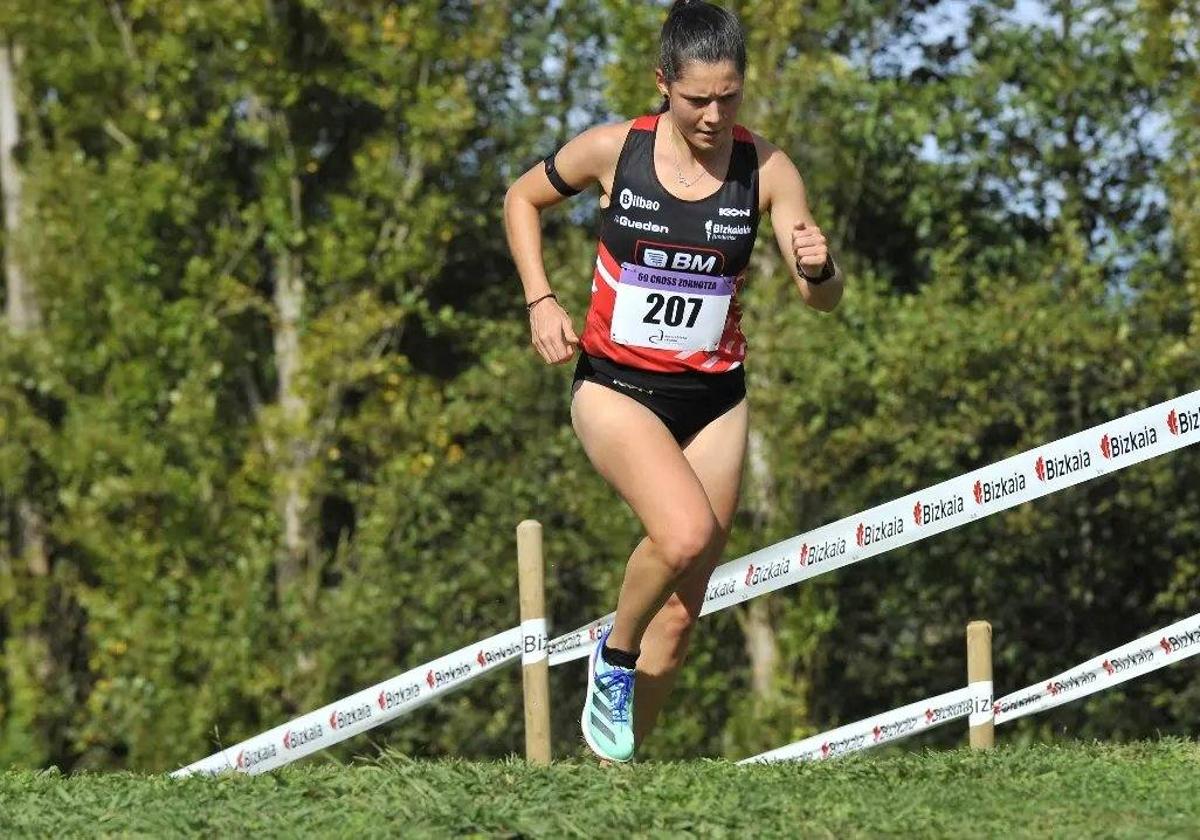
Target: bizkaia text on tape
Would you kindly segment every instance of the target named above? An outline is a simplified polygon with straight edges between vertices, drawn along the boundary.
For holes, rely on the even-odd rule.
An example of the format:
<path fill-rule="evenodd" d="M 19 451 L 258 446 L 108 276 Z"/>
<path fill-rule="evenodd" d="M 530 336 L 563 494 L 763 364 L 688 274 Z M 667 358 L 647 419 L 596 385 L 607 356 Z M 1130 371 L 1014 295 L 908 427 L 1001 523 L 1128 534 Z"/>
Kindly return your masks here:
<path fill-rule="evenodd" d="M 969 717 L 969 726 L 974 727 L 986 724 L 993 721 L 994 717 L 993 684 L 991 680 L 981 680 L 970 683 L 969 687 L 973 693 L 975 706 Z"/>
<path fill-rule="evenodd" d="M 908 495 L 752 553 L 718 567 L 711 576 L 700 614 L 706 615 L 951 529 L 1200 441 L 1200 395 L 1197 391 L 1091 428 Z M 593 629 L 612 621 L 609 615 L 551 641 L 551 666 L 587 656 Z"/>
<path fill-rule="evenodd" d="M 789 745 L 772 750 L 738 762 L 742 764 L 816 760 L 833 758 L 899 740 L 976 713 L 980 709 L 987 709 L 992 703 L 990 683 L 978 682 L 967 687 L 920 701 L 815 735 Z"/>
<path fill-rule="evenodd" d="M 1050 709 L 1112 687 L 1139 676 L 1183 660 L 1200 653 L 1200 612 L 1105 653 L 1051 678 L 1007 695 L 995 702 L 995 721 L 997 725 Z"/>
<path fill-rule="evenodd" d="M 281 725 L 178 770 L 171 775 L 209 774 L 231 771 L 255 774 L 275 769 L 402 715 L 502 664 L 516 659 L 522 652 L 522 629 L 517 627 L 466 647 Z"/>
<path fill-rule="evenodd" d="M 523 621 L 521 625 L 522 639 L 522 666 L 528 666 L 547 658 L 549 646 L 547 632 L 547 626 L 545 618 L 537 618 Z"/>

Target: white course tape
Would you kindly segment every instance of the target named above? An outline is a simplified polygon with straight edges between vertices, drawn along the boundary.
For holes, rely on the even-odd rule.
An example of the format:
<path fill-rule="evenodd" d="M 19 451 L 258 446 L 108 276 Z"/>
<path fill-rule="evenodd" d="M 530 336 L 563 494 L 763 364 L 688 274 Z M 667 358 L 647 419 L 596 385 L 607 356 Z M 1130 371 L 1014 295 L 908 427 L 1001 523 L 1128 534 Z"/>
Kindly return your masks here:
<path fill-rule="evenodd" d="M 1200 390 L 1077 433 L 754 552 L 718 567 L 710 578 L 701 614 L 706 615 L 920 540 L 1200 441 Z M 611 614 L 551 641 L 550 663 L 555 666 L 585 656 L 611 618 Z"/>
<path fill-rule="evenodd" d="M 545 618 L 524 620 L 521 625 L 522 641 L 522 666 L 527 666 L 546 659 L 548 655 L 547 623 Z"/>
<path fill-rule="evenodd" d="M 821 760 L 860 751 L 905 738 L 972 714 L 973 710 L 991 703 L 991 692 L 980 693 L 980 683 L 921 701 L 819 734 L 738 762 L 742 764 L 787 761 Z"/>
<path fill-rule="evenodd" d="M 516 627 L 466 647 L 295 719 L 171 773 L 175 777 L 195 774 L 213 774 L 228 770 L 256 774 L 275 769 L 410 712 L 430 701 L 521 655 L 523 650 L 522 628 Z"/>
<path fill-rule="evenodd" d="M 976 700 L 976 705 L 969 718 L 969 726 L 974 727 L 992 722 L 994 718 L 993 685 L 992 681 L 978 681 L 968 684 Z"/>
<path fill-rule="evenodd" d="M 1200 613 L 1160 629 L 1094 658 L 1056 676 L 1000 698 L 995 705 L 995 723 L 999 725 L 1032 714 L 1037 713 L 1115 686 L 1131 679 L 1178 662 L 1200 653 Z"/>

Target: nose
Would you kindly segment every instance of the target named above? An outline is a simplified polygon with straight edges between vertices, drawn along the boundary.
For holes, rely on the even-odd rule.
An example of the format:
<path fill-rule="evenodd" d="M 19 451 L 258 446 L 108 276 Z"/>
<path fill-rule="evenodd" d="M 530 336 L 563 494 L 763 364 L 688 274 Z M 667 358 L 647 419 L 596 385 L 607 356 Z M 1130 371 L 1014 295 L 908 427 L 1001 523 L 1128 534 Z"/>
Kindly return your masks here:
<path fill-rule="evenodd" d="M 703 117 L 706 124 L 713 125 L 720 124 L 721 120 L 721 114 L 720 103 L 714 100 L 706 105 L 703 112 Z"/>

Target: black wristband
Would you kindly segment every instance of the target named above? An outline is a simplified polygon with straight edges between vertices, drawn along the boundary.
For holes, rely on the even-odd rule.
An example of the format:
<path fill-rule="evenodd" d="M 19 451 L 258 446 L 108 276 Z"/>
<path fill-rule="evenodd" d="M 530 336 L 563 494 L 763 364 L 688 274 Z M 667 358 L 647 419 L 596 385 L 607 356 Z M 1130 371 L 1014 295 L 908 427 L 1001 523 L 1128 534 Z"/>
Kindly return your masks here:
<path fill-rule="evenodd" d="M 555 160 L 556 152 L 544 159 L 545 171 L 550 182 L 559 193 L 566 197 L 571 197 L 579 194 L 581 190 L 571 187 L 562 177 L 557 170 L 555 164 Z"/>
<path fill-rule="evenodd" d="M 531 302 L 527 303 L 527 313 L 531 312 L 533 307 L 538 303 L 546 299 L 551 298 L 557 300 L 556 294 L 552 293 L 549 293 L 538 298 Z"/>
<path fill-rule="evenodd" d="M 831 256 L 827 258 L 820 274 L 815 277 L 810 277 L 806 275 L 798 260 L 796 262 L 796 268 L 799 275 L 811 285 L 818 285 L 827 281 L 835 276 L 837 272 L 836 267 Z"/>

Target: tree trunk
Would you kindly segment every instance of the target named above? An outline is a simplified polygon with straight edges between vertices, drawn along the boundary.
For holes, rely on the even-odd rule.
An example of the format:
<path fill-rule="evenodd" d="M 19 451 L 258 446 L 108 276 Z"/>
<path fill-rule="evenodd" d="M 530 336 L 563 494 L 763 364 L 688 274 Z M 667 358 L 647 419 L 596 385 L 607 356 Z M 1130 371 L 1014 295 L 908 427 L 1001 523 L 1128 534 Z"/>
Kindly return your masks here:
<path fill-rule="evenodd" d="M 310 549 L 307 522 L 310 500 L 305 481 L 305 471 L 311 460 L 310 446 L 305 433 L 309 420 L 309 406 L 300 388 L 299 377 L 302 364 L 300 333 L 305 296 L 305 288 L 301 258 L 294 248 L 292 238 L 287 238 L 274 256 L 274 300 L 276 322 L 273 340 L 278 380 L 278 395 L 284 439 L 279 449 L 284 477 L 280 506 L 283 526 L 283 550 L 277 573 L 277 592 L 282 601 L 301 578 Z M 285 133 L 285 144 L 288 151 L 290 173 L 286 184 L 291 230 L 294 234 L 302 231 L 301 183 L 296 171 L 290 139 Z"/>
<path fill-rule="evenodd" d="M 21 174 L 16 165 L 15 150 L 19 140 L 16 73 L 21 57 L 20 48 L 0 42 L 0 187 L 3 199 L 5 229 L 9 246 L 4 249 L 4 268 L 6 284 L 6 312 L 8 327 L 15 336 L 27 335 L 40 325 L 40 312 L 33 289 L 29 285 L 19 264 L 12 246 L 20 225 L 22 190 Z"/>
<path fill-rule="evenodd" d="M 770 610 L 770 601 L 766 595 L 750 600 L 738 619 L 745 638 L 745 647 L 750 664 L 751 687 L 754 695 L 759 699 L 768 700 L 775 697 L 777 688 L 778 648 Z M 765 441 L 760 430 L 752 428 L 749 434 L 748 449 L 748 494 L 755 530 L 761 532 L 773 516 L 775 509 L 774 483 Z"/>
<path fill-rule="evenodd" d="M 268 115 L 277 138 L 283 165 L 272 174 L 266 189 L 282 199 L 280 203 L 287 212 L 286 220 L 275 220 L 276 245 L 271 252 L 275 315 L 275 368 L 278 380 L 277 402 L 281 412 L 276 428 L 267 436 L 270 453 L 280 469 L 280 494 L 277 501 L 283 528 L 280 558 L 276 567 L 276 594 L 281 605 L 293 600 L 312 552 L 308 514 L 312 504 L 305 477 L 313 452 L 310 428 L 312 419 L 310 403 L 301 388 L 300 375 L 304 359 L 299 339 L 305 303 L 304 261 L 298 251 L 304 227 L 299 168 L 286 115 L 277 112 Z"/>
<path fill-rule="evenodd" d="M 4 250 L 4 271 L 6 287 L 6 314 L 7 326 L 14 337 L 28 336 L 40 327 L 41 317 L 35 294 L 20 266 L 13 243 L 17 242 L 22 212 L 22 177 L 15 160 L 15 150 L 19 140 L 19 126 L 16 73 L 21 59 L 20 48 L 5 42 L 0 44 L 0 194 L 3 198 L 4 218 L 7 245 Z M 24 557 L 31 575 L 45 578 L 49 573 L 49 562 L 46 550 L 44 521 L 30 499 L 22 498 L 16 501 L 17 539 L 18 553 Z"/>
<path fill-rule="evenodd" d="M 17 339 L 34 337 L 41 327 L 41 315 L 34 288 L 30 285 L 17 256 L 17 246 L 23 212 L 22 197 L 22 174 L 17 165 L 15 151 L 20 139 L 17 74 L 21 61 L 21 48 L 0 39 L 0 198 L 2 202 L 5 239 L 3 266 L 6 300 L 6 325 L 11 336 Z M 20 672 L 9 676 L 21 682 L 31 681 L 42 692 L 33 699 L 39 705 L 61 691 L 56 676 L 58 672 L 51 630 L 57 626 L 47 614 L 33 620 L 14 622 L 15 635 L 19 636 L 23 651 L 9 658 L 7 668 Z M 48 583 L 51 567 L 47 546 L 45 521 L 35 502 L 26 495 L 18 495 L 14 500 L 12 547 L 14 561 L 23 564 L 34 585 L 24 591 L 24 599 L 51 599 Z M 48 733 L 44 728 L 32 735 L 36 741 L 46 736 L 46 754 L 40 759 L 63 764 L 66 745 L 65 728 L 53 725 Z M 13 709 L 19 714 L 35 720 L 36 711 Z"/>

